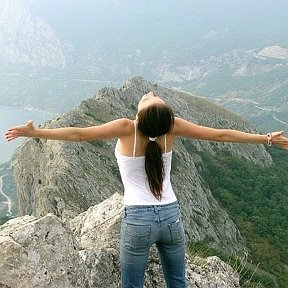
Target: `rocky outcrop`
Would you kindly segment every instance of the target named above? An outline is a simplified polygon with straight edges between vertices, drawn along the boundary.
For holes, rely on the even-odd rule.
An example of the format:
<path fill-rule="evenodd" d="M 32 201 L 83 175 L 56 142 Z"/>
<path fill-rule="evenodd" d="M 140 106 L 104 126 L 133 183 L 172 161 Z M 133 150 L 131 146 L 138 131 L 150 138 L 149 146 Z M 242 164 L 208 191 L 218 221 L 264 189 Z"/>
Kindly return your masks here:
<path fill-rule="evenodd" d="M 123 189 L 114 155 L 115 141 L 95 141 L 78 143 L 33 139 L 28 139 L 17 151 L 13 159 L 13 169 L 16 182 L 20 206 L 19 211 L 20 215 L 33 215 L 39 218 L 51 213 L 63 219 L 72 219 L 82 212 L 108 198 L 116 192 L 121 194 Z M 182 208 L 186 233 L 189 240 L 194 241 L 204 240 L 217 249 L 223 249 L 229 253 L 242 253 L 245 249 L 244 241 L 236 227 L 212 196 L 211 192 L 202 180 L 196 167 L 202 160 L 198 152 L 216 153 L 215 147 L 228 150 L 235 155 L 243 157 L 260 165 L 269 165 L 271 158 L 262 145 L 223 144 L 183 139 L 178 139 L 173 153 L 172 182 Z M 51 128 L 65 126 L 89 126 L 103 123 L 118 117 L 127 117 L 134 118 L 136 113 L 136 106 L 141 96 L 147 91 L 153 91 L 162 96 L 167 103 L 171 105 L 177 115 L 200 124 L 217 127 L 230 127 L 248 131 L 254 131 L 251 127 L 239 117 L 205 100 L 187 93 L 164 88 L 150 83 L 139 77 L 135 77 L 124 84 L 120 89 L 106 88 L 99 91 L 95 97 L 82 102 L 79 107 L 50 121 L 46 126 Z"/>
<path fill-rule="evenodd" d="M 119 265 L 119 242 L 120 220 L 123 207 L 121 195 L 115 193 L 112 197 L 80 214 L 70 221 L 64 223 L 57 215 L 49 214 L 39 218 L 32 216 L 25 216 L 14 219 L 1 226 L 0 231 L 0 287 L 19 288 L 47 288 L 82 288 L 87 287 L 108 288 L 119 287 L 120 276 Z M 187 255 L 187 279 L 191 288 L 202 287 L 239 287 L 239 278 L 232 268 L 216 257 L 210 257 L 206 259 L 194 258 Z M 153 246 L 145 279 L 145 287 L 164 287 L 163 276 L 156 250 Z"/>
<path fill-rule="evenodd" d="M 54 287 L 85 287 L 82 276 L 85 272 L 83 264 L 77 250 L 72 236 L 57 216 L 48 214 L 42 218 L 37 219 L 32 216 L 25 216 L 11 220 L 2 226 L 0 232 L 1 257 L 0 282 L 10 287 L 49 287 L 50 283 Z"/>

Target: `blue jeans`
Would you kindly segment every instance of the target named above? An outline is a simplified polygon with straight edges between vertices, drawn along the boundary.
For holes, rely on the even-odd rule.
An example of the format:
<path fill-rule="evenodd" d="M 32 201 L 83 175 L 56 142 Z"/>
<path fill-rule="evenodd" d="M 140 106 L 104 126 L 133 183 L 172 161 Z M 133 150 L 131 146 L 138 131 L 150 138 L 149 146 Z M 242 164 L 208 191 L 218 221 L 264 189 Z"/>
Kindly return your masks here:
<path fill-rule="evenodd" d="M 170 204 L 160 205 L 127 206 L 124 211 L 121 227 L 120 256 L 121 266 L 121 278 L 122 288 L 143 288 L 144 282 L 144 277 L 150 246 L 155 243 L 159 251 L 161 262 L 166 284 L 168 288 L 187 288 L 185 276 L 185 236 L 178 201 Z"/>

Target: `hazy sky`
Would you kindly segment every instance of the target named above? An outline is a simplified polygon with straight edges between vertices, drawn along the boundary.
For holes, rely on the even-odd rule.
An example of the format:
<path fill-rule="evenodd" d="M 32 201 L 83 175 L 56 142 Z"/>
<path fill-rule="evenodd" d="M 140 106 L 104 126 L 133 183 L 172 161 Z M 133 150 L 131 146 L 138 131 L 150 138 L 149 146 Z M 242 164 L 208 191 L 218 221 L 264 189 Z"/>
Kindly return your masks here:
<path fill-rule="evenodd" d="M 235 43 L 243 41 L 252 47 L 256 45 L 266 45 L 275 42 L 280 42 L 285 45 L 287 30 L 288 0 L 282 0 L 207 0 L 130 0 L 85 0 L 81 1 L 75 0 L 44 0 L 38 1 L 32 0 L 34 13 L 38 14 L 65 37 L 74 43 L 78 43 L 82 41 L 93 41 L 96 37 L 102 41 L 109 40 L 116 43 L 128 39 L 143 45 L 143 41 L 167 41 L 169 46 L 174 41 L 180 41 L 179 37 L 197 41 L 206 40 L 225 32 L 228 36 L 233 35 L 232 39 Z M 223 41 L 228 41 L 224 37 Z"/>

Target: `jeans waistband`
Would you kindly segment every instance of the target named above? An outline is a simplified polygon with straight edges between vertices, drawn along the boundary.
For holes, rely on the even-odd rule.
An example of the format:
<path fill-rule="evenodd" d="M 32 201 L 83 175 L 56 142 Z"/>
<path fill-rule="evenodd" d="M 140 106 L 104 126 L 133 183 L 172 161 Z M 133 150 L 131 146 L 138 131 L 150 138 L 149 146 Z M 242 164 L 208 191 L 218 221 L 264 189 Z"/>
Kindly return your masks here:
<path fill-rule="evenodd" d="M 169 208 L 178 208 L 179 206 L 178 200 L 174 202 L 166 204 L 150 205 L 131 205 L 125 206 L 125 211 L 131 211 L 129 212 L 136 211 L 153 211 L 158 210 L 156 211 L 165 210 Z"/>

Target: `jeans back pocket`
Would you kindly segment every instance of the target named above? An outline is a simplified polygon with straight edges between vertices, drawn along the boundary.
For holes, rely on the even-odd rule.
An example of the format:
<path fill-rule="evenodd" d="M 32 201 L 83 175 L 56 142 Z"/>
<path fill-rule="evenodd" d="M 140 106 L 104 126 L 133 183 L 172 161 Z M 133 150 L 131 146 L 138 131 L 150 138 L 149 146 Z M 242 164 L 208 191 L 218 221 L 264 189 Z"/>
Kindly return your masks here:
<path fill-rule="evenodd" d="M 151 226 L 149 225 L 132 224 L 123 222 L 121 226 L 121 245 L 131 250 L 136 250 L 140 249 L 147 248 L 149 247 L 149 243 L 151 231 Z"/>
<path fill-rule="evenodd" d="M 173 222 L 168 225 L 170 231 L 171 241 L 172 244 L 178 244 L 183 242 L 185 238 L 185 234 L 182 221 L 179 217 L 177 220 Z"/>

